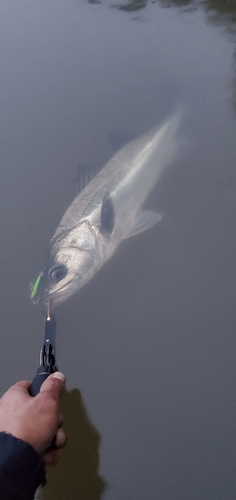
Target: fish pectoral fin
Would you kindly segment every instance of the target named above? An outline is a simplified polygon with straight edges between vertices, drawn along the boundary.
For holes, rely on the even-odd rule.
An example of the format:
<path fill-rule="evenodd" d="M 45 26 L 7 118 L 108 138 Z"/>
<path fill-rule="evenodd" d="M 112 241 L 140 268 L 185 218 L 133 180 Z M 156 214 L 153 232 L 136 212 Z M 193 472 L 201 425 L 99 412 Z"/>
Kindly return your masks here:
<path fill-rule="evenodd" d="M 108 194 L 106 194 L 103 199 L 101 207 L 100 231 L 100 233 L 108 235 L 111 235 L 113 231 L 115 222 L 115 212 L 112 197 Z"/>
<path fill-rule="evenodd" d="M 153 211 L 145 211 L 139 210 L 139 211 L 136 215 L 135 221 L 133 226 L 131 230 L 125 237 L 126 238 L 133 236 L 150 228 L 157 223 L 162 219 L 162 215 L 159 214 Z"/>

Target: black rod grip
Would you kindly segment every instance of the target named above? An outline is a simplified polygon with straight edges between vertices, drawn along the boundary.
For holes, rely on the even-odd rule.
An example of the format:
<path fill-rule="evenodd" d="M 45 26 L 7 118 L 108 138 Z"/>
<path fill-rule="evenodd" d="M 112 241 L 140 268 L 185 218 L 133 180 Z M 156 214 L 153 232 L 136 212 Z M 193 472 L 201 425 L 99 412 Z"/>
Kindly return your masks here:
<path fill-rule="evenodd" d="M 41 386 L 51 373 L 54 373 L 54 369 L 52 372 L 52 368 L 49 366 L 40 366 L 37 371 L 37 373 L 33 380 L 29 389 L 29 394 L 33 397 L 37 395 L 40 391 Z"/>

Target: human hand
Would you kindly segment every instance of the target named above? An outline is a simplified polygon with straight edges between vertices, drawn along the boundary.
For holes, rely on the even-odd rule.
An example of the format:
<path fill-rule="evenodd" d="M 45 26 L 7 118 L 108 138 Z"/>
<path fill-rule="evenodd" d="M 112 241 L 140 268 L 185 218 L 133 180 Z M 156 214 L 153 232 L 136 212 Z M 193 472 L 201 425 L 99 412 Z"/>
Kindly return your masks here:
<path fill-rule="evenodd" d="M 29 443 L 43 459 L 47 465 L 54 466 L 58 460 L 58 450 L 64 446 L 66 438 L 62 428 L 63 420 L 63 416 L 59 409 L 59 399 L 65 387 L 65 377 L 61 372 L 56 372 L 47 378 L 41 386 L 40 393 L 33 397 L 30 396 L 28 391 L 31 383 L 27 381 L 21 381 L 10 387 L 0 400 L 0 432 L 6 432 Z"/>

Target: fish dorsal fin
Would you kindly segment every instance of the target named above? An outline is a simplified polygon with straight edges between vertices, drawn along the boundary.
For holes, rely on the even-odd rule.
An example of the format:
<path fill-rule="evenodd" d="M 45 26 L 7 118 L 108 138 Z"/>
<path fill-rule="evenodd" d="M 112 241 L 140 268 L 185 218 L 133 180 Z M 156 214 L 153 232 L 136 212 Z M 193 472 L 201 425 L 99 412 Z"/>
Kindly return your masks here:
<path fill-rule="evenodd" d="M 162 215 L 159 214 L 153 211 L 147 211 L 139 210 L 136 215 L 135 219 L 134 224 L 131 229 L 125 236 L 125 238 L 127 238 L 133 236 L 150 228 L 157 223 L 162 219 Z"/>
<path fill-rule="evenodd" d="M 108 235 L 112 234 L 114 228 L 115 220 L 115 213 L 114 206 L 112 198 L 110 194 L 106 194 L 103 199 L 101 207 L 100 231 L 102 234 L 106 234 Z"/>
<path fill-rule="evenodd" d="M 75 185 L 75 196 L 77 196 L 89 183 L 98 173 L 101 170 L 102 166 L 96 165 L 98 166 L 91 165 L 85 164 L 87 163 L 83 163 L 78 166 L 77 173 L 74 183 Z"/>

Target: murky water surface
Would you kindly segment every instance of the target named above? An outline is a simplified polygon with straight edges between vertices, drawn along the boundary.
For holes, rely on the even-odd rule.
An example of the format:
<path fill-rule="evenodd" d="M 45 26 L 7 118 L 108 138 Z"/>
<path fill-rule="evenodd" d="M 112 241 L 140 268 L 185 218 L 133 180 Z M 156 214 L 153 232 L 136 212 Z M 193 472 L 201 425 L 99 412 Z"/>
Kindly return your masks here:
<path fill-rule="evenodd" d="M 1 5 L 0 86 L 1 103 L 0 194 L 1 231 L 1 353 L 0 386 L 1 394 L 16 380 L 33 377 L 38 365 L 38 355 L 43 337 L 43 319 L 38 308 L 30 303 L 29 282 L 35 280 L 43 265 L 46 247 L 55 228 L 74 195 L 74 178 L 79 164 L 103 164 L 121 144 L 149 129 L 180 105 L 184 110 L 180 149 L 173 166 L 163 176 L 152 192 L 146 206 L 163 213 L 163 220 L 151 230 L 124 241 L 115 255 L 87 286 L 57 310 L 57 356 L 60 369 L 66 374 L 68 391 L 63 400 L 68 441 L 57 468 L 49 474 L 43 499 L 124 500 L 234 500 L 236 496 L 236 371 L 235 248 L 236 244 L 235 37 L 234 32 L 235 2 L 132 2 L 119 7 L 116 2 L 91 3 L 59 0 L 12 2 L 3 0 Z"/>

